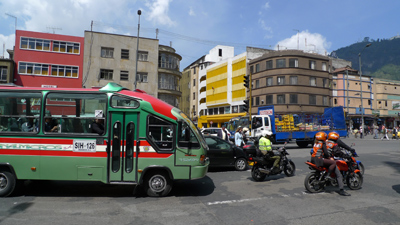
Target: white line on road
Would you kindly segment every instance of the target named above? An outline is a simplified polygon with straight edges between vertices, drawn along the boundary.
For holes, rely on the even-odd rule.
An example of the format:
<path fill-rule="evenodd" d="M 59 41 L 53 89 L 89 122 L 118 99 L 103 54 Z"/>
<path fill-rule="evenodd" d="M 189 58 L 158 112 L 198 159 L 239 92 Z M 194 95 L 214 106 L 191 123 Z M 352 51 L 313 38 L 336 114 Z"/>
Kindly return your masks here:
<path fill-rule="evenodd" d="M 229 204 L 245 202 L 257 201 L 261 200 L 272 199 L 275 197 L 262 197 L 258 198 L 241 199 L 237 200 L 228 200 L 222 201 L 208 202 L 207 205 L 216 205 Z M 291 194 L 286 194 L 280 195 L 280 196 L 285 198 L 293 196 L 310 195 L 310 193 L 304 192 L 300 193 L 302 194 L 297 193 Z M 315 193 L 311 194 L 314 195 L 319 194 L 317 195 L 323 194 L 327 194 L 324 192 L 320 192 L 322 193 Z"/>

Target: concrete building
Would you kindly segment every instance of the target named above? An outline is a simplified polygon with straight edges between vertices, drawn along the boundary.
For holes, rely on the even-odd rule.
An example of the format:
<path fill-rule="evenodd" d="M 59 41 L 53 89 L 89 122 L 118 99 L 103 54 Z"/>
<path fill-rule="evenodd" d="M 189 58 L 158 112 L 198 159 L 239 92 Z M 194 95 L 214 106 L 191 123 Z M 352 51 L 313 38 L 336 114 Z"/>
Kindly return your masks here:
<path fill-rule="evenodd" d="M 181 111 L 191 118 L 192 118 L 190 109 L 191 103 L 190 105 L 191 86 L 191 71 L 189 70 L 184 70 L 182 73 L 182 77 L 180 80 L 180 89 L 182 94 L 179 100 L 179 107 Z"/>
<path fill-rule="evenodd" d="M 0 85 L 8 85 L 13 84 L 14 76 L 14 68 L 13 51 L 11 50 L 7 50 L 10 56 L 11 57 L 7 59 L 5 58 L 1 58 L 0 61 Z"/>
<path fill-rule="evenodd" d="M 275 105 L 275 114 L 306 114 L 323 113 L 325 108 L 331 106 L 331 93 L 330 84 L 331 78 L 330 71 L 332 63 L 329 57 L 317 54 L 309 53 L 297 50 L 283 50 L 279 51 L 271 51 L 249 62 L 248 74 L 252 73 L 252 108 L 251 110 L 253 115 L 258 113 L 258 107 L 268 105 Z"/>
<path fill-rule="evenodd" d="M 16 36 L 14 54 L 14 60 L 16 67 L 13 83 L 20 86 L 41 87 L 52 87 L 75 88 L 82 88 L 83 68 L 82 70 L 83 55 L 84 47 L 83 49 L 84 38 L 80 37 L 47 33 L 34 32 L 28 31 L 16 30 Z"/>
<path fill-rule="evenodd" d="M 132 90 L 135 89 L 136 55 L 137 37 L 123 35 L 85 31 L 85 52 L 83 62 L 84 77 L 83 82 L 83 87 L 101 87 L 110 82 L 115 82 Z M 179 106 L 178 100 L 181 95 L 179 85 L 179 81 L 182 75 L 179 69 L 181 56 L 177 54 L 173 48 L 167 46 L 159 45 L 158 39 L 139 38 L 138 62 L 137 65 L 136 88 L 141 90 L 174 106 Z"/>
<path fill-rule="evenodd" d="M 373 115 L 375 115 L 377 124 L 378 125 L 382 124 L 389 128 L 392 128 L 396 126 L 400 126 L 400 81 L 383 79 L 378 78 L 374 78 L 374 96 L 375 98 L 372 103 L 376 106 L 372 112 Z"/>
<path fill-rule="evenodd" d="M 349 125 L 355 128 L 361 126 L 361 117 L 364 113 L 364 124 L 372 126 L 375 116 L 372 114 L 376 106 L 374 99 L 374 79 L 369 76 L 362 76 L 360 81 L 360 77 L 357 70 L 355 70 L 348 66 L 349 67 L 339 68 L 332 72 L 332 99 L 333 101 L 332 106 L 343 106 L 346 113 Z M 362 96 L 361 91 L 360 83 L 362 83 Z M 363 103 L 361 108 L 361 99 Z M 363 108 L 363 111 L 360 110 Z"/>

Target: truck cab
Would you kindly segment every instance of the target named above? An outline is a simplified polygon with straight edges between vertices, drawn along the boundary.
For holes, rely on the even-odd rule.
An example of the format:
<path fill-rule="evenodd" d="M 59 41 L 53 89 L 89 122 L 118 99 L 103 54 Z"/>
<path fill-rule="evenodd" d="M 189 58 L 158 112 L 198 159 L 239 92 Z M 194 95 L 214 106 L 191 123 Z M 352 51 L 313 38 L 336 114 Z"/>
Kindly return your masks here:
<path fill-rule="evenodd" d="M 258 115 L 253 117 L 252 116 L 251 137 L 260 137 L 263 131 L 269 131 L 273 132 L 270 116 L 266 115 Z"/>

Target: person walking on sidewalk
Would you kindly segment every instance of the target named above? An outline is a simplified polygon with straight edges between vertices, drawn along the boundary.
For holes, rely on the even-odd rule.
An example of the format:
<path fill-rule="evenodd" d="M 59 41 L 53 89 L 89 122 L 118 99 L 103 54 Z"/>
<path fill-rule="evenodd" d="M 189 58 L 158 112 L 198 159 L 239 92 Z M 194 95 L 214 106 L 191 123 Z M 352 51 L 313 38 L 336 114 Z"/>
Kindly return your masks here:
<path fill-rule="evenodd" d="M 385 137 L 388 141 L 389 139 L 387 135 L 387 130 L 385 126 L 382 126 L 382 131 L 383 135 L 381 139 L 382 141 Z"/>

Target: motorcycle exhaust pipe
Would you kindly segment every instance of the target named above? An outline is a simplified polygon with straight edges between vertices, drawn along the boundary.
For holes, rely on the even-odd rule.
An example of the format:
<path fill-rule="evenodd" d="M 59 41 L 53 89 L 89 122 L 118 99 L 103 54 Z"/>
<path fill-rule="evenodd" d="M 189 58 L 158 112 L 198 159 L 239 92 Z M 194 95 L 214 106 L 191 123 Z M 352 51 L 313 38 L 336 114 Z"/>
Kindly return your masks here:
<path fill-rule="evenodd" d="M 272 172 L 268 169 L 265 169 L 259 168 L 259 171 L 262 173 L 264 173 L 268 175 Z"/>

